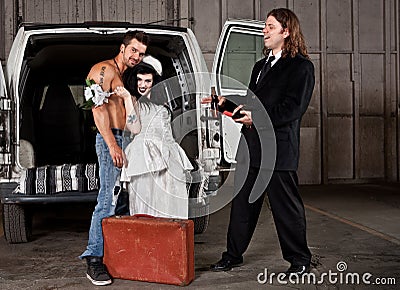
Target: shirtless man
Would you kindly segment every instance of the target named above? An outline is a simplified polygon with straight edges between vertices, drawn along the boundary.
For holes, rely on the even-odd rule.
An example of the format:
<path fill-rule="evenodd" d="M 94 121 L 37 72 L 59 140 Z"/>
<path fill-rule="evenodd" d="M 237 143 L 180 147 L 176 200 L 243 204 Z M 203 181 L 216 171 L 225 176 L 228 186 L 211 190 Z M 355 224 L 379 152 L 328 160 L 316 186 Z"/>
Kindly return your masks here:
<path fill-rule="evenodd" d="M 97 199 L 97 204 L 92 215 L 88 244 L 86 250 L 79 258 L 87 260 L 87 278 L 95 285 L 107 285 L 112 283 L 112 279 L 102 261 L 103 255 L 103 248 L 102 219 L 113 215 L 115 210 L 115 200 L 113 201 L 114 194 L 118 194 L 120 190 L 119 178 L 123 161 L 122 143 L 126 117 L 126 112 L 123 99 L 112 93 L 108 100 L 108 103 L 92 108 L 94 119 L 98 132 L 96 139 L 96 152 L 98 157 L 99 169 L 100 187 Z M 103 61 L 96 64 L 92 67 L 87 77 L 93 80 L 102 87 L 103 91 L 113 92 L 119 86 L 123 86 L 122 77 L 122 73 L 129 67 L 133 67 L 139 63 L 143 58 L 145 54 L 149 40 L 149 37 L 145 33 L 137 31 L 131 31 L 126 33 L 120 46 L 120 51 L 117 56 L 112 59 Z"/>

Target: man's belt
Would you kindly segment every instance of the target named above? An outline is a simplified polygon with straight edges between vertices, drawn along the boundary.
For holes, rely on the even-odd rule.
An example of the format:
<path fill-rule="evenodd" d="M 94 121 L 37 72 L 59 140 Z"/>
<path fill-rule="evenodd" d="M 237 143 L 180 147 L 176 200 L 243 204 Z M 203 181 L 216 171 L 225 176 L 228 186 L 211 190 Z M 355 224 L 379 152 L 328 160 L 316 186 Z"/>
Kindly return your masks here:
<path fill-rule="evenodd" d="M 111 129 L 114 135 L 124 136 L 123 135 L 124 130 L 115 128 L 113 128 Z"/>
<path fill-rule="evenodd" d="M 124 130 L 115 128 L 111 128 L 112 133 L 115 135 L 123 136 Z M 101 134 L 98 129 L 97 132 L 97 133 Z"/>

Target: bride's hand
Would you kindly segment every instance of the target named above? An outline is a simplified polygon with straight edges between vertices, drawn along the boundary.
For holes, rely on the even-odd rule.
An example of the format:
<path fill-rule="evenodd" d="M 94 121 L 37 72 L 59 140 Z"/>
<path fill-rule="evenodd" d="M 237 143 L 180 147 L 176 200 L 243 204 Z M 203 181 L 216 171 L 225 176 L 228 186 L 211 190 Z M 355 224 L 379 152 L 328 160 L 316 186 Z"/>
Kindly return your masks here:
<path fill-rule="evenodd" d="M 127 167 L 128 165 L 128 160 L 126 155 L 124 151 L 122 151 L 123 161 L 123 166 Z"/>
<path fill-rule="evenodd" d="M 131 97 L 131 95 L 128 90 L 125 87 L 119 86 L 118 85 L 114 91 L 116 95 L 124 99 L 127 99 Z"/>

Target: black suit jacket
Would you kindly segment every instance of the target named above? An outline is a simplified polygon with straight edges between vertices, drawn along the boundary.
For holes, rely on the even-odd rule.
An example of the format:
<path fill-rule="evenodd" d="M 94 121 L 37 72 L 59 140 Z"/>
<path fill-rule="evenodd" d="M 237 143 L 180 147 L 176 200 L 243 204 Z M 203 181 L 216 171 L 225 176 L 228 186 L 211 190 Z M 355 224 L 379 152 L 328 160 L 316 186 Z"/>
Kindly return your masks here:
<path fill-rule="evenodd" d="M 276 146 L 276 153 L 275 170 L 297 170 L 299 159 L 300 126 L 301 118 L 306 111 L 310 101 L 314 87 L 315 80 L 314 73 L 314 67 L 311 61 L 299 54 L 293 57 L 280 58 L 272 67 L 265 76 L 257 81 L 258 76 L 266 60 L 265 58 L 259 61 L 254 65 L 251 76 L 246 102 L 247 107 L 252 111 L 253 126 L 249 128 L 243 126 L 242 132 L 245 139 L 240 142 L 238 154 L 241 154 L 241 149 L 245 140 L 249 149 L 251 166 L 263 168 L 265 163 L 261 162 L 262 151 L 265 154 L 271 154 L 270 148 L 266 148 L 260 149 L 268 143 L 260 143 L 260 138 L 268 138 L 269 135 L 263 133 L 264 130 L 271 131 L 271 126 L 268 126 L 268 120 L 262 112 L 267 112 L 271 122 L 275 134 Z M 244 98 L 239 99 L 235 98 L 231 100 L 236 104 L 243 103 Z"/>

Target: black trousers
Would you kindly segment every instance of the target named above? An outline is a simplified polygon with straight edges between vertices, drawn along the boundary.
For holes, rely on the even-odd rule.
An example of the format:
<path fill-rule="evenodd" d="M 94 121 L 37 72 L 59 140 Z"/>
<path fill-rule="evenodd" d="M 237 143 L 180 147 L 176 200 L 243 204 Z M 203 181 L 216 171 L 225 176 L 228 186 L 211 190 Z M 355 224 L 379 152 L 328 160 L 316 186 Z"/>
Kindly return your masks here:
<path fill-rule="evenodd" d="M 279 240 L 284 259 L 293 265 L 310 265 L 311 254 L 307 245 L 306 234 L 306 224 L 304 206 L 300 195 L 298 191 L 298 179 L 296 171 L 273 171 L 272 175 L 267 187 L 267 192 Z M 249 244 L 257 224 L 265 196 L 265 189 L 258 188 L 260 197 L 253 202 L 248 202 L 259 172 L 265 179 L 269 172 L 252 167 L 250 167 L 248 171 L 247 176 L 240 173 L 235 175 L 235 187 L 240 185 L 238 193 L 232 201 L 230 216 L 230 221 L 227 236 L 227 251 L 223 253 L 223 258 L 230 259 L 236 262 L 243 262 L 243 255 Z M 243 181 L 236 182 L 236 178 L 240 178 L 240 174 Z"/>

